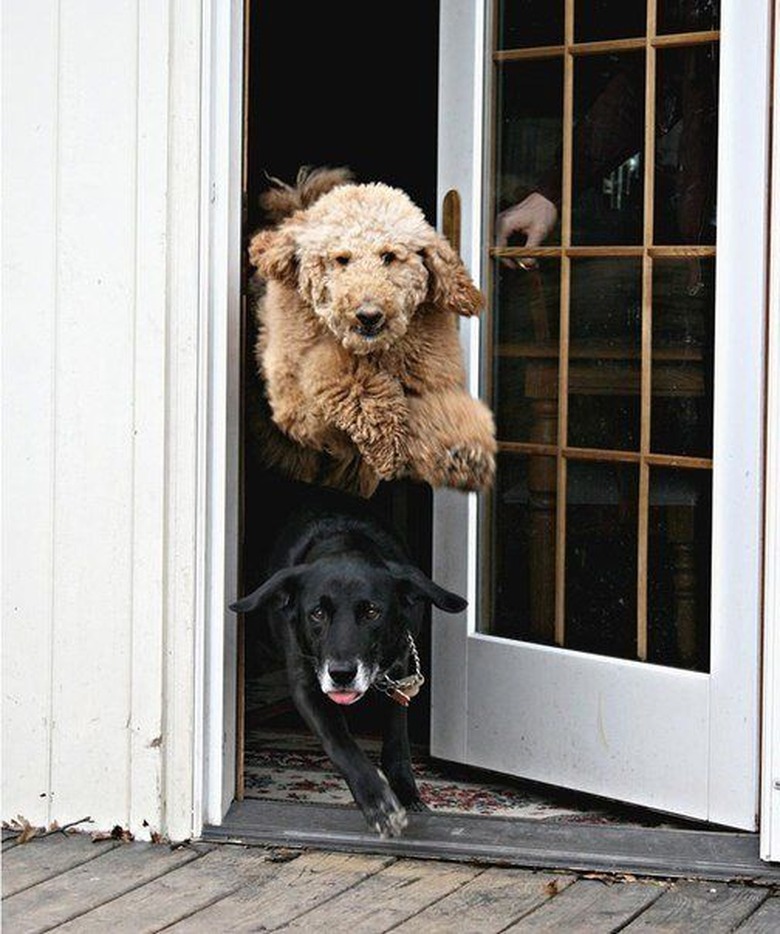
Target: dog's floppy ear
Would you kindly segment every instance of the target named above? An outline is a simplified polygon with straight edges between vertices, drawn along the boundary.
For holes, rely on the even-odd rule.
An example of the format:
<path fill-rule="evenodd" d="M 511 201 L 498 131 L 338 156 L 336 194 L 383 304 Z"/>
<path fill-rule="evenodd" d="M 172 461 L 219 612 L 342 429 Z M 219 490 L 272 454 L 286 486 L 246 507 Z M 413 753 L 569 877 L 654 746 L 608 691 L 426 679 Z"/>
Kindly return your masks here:
<path fill-rule="evenodd" d="M 421 600 L 428 600 L 441 609 L 449 613 L 458 613 L 467 606 L 467 601 L 462 597 L 438 585 L 417 568 L 411 565 L 403 565 L 391 562 L 387 562 L 388 569 L 397 582 L 403 599 L 411 603 Z"/>
<path fill-rule="evenodd" d="M 485 299 L 481 291 L 477 288 L 461 260 L 446 238 L 434 232 L 433 242 L 422 250 L 423 259 L 429 274 L 429 290 L 428 301 L 439 309 L 467 317 L 477 315 L 485 305 Z"/>
<path fill-rule="evenodd" d="M 255 234 L 250 241 L 248 253 L 250 261 L 265 279 L 277 279 L 294 285 L 297 279 L 298 267 L 294 230 L 287 223 L 278 228 L 262 230 Z"/>
<path fill-rule="evenodd" d="M 286 593 L 288 600 L 294 586 L 304 569 L 305 564 L 279 570 L 275 573 L 252 593 L 230 604 L 229 608 L 235 612 L 249 612 L 257 609 L 277 595 Z"/>

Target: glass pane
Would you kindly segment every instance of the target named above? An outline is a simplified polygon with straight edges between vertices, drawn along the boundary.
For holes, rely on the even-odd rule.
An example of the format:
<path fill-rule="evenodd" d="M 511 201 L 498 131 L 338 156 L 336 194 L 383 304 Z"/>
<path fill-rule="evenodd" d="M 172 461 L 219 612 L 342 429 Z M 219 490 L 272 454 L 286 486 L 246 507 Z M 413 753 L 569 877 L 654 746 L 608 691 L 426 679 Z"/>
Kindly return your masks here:
<path fill-rule="evenodd" d="M 570 322 L 568 444 L 577 447 L 638 450 L 640 441 L 641 317 L 641 258 L 573 260 L 571 264 L 571 297 Z"/>
<path fill-rule="evenodd" d="M 708 471 L 651 468 L 648 557 L 648 660 L 656 663 L 705 671 L 709 670 L 710 577 L 712 474 Z"/>
<path fill-rule="evenodd" d="M 646 30 L 646 16 L 647 4 L 646 0 L 575 0 L 575 17 L 574 22 L 575 42 L 583 42 L 643 36 Z"/>
<path fill-rule="evenodd" d="M 643 235 L 643 192 L 644 82 L 645 60 L 644 52 L 606 55 L 590 55 L 575 59 L 574 67 L 574 108 L 572 206 L 572 244 L 641 244 Z"/>
<path fill-rule="evenodd" d="M 632 659 L 636 654 L 637 503 L 638 469 L 635 465 L 569 461 L 567 462 L 566 529 L 565 644 L 567 648 Z"/>
<path fill-rule="evenodd" d="M 554 628 L 556 485 L 556 459 L 551 457 L 499 454 L 496 486 L 491 502 L 493 531 L 490 591 L 492 603 L 492 613 L 479 616 L 493 620 L 489 632 L 509 638 L 548 643 L 552 641 Z"/>
<path fill-rule="evenodd" d="M 526 441 L 555 444 L 557 439 L 557 412 L 559 347 L 558 343 L 560 264 L 559 260 L 542 260 L 529 270 L 496 262 L 494 278 L 494 313 L 495 329 L 493 406 L 496 416 L 498 436 L 503 440 Z"/>
<path fill-rule="evenodd" d="M 563 71 L 562 59 L 505 63 L 498 66 L 497 86 L 496 153 L 497 162 L 495 176 L 497 212 L 521 201 L 533 191 L 542 191 L 552 200 L 560 197 L 561 179 L 560 153 L 562 141 Z M 557 227 L 546 238 L 546 244 L 560 244 L 560 235 Z M 508 245 L 524 246 L 525 237 L 519 234 Z"/>
<path fill-rule="evenodd" d="M 695 31 L 716 30 L 720 28 L 720 0 L 658 0 L 658 26 L 657 30 L 659 34 L 677 33 Z"/>
<path fill-rule="evenodd" d="M 653 452 L 708 457 L 712 457 L 714 305 L 715 261 L 711 258 L 693 258 L 682 260 L 655 260 L 653 270 L 653 339 L 651 447 Z"/>
<path fill-rule="evenodd" d="M 718 48 L 713 44 L 658 51 L 654 242 L 658 244 L 714 244 L 716 236 L 716 211 Z"/>
<path fill-rule="evenodd" d="M 498 23 L 497 48 L 501 50 L 539 46 L 561 45 L 564 40 L 564 0 L 500 0 L 498 7 Z"/>

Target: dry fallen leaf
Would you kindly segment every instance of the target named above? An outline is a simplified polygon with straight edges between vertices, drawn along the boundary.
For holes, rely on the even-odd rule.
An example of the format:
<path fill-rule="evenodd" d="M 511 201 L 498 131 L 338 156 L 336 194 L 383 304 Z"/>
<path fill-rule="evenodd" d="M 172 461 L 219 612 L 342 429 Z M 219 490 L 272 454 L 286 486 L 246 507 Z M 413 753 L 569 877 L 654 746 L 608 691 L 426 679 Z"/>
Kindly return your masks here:
<path fill-rule="evenodd" d="M 127 829 L 123 829 L 120 825 L 116 825 L 109 831 L 98 831 L 91 833 L 92 842 L 99 842 L 111 840 L 118 840 L 124 842 L 132 842 L 135 836 Z"/>
<path fill-rule="evenodd" d="M 42 827 L 34 827 L 27 819 L 18 814 L 17 817 L 9 822 L 3 821 L 3 829 L 9 830 L 16 835 L 14 839 L 16 843 L 24 844 L 46 830 Z"/>
<path fill-rule="evenodd" d="M 557 895 L 559 890 L 559 881 L 554 879 L 549 881 L 544 885 L 543 890 L 546 895 L 551 896 Z"/>

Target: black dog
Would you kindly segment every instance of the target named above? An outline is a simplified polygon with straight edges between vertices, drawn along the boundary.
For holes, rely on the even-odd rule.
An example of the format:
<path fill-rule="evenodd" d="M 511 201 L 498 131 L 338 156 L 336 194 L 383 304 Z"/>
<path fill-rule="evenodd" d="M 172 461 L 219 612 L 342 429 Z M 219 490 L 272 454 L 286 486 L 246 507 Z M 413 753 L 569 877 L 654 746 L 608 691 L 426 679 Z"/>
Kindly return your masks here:
<path fill-rule="evenodd" d="M 406 810 L 424 810 L 412 772 L 405 707 L 422 682 L 414 639 L 419 630 L 427 601 L 452 614 L 466 607 L 465 599 L 440 587 L 411 563 L 401 541 L 357 500 L 319 489 L 311 502 L 295 511 L 277 540 L 269 560 L 269 576 L 257 590 L 230 606 L 232 610 L 246 612 L 263 608 L 285 660 L 293 702 L 349 786 L 369 825 L 383 836 L 400 834 L 406 823 Z M 342 708 L 357 701 L 373 686 L 389 695 L 383 733 L 380 771 L 370 761 L 349 732 Z"/>

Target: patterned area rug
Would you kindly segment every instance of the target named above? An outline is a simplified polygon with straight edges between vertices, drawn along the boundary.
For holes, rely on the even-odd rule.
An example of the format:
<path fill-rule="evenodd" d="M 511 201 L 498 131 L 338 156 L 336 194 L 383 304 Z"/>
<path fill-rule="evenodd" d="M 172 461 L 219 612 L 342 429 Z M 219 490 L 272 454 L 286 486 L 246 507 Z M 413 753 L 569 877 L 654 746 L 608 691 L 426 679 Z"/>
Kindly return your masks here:
<path fill-rule="evenodd" d="M 413 753 L 413 766 L 421 795 L 431 810 L 448 813 L 524 818 L 552 822 L 615 823 L 643 826 L 671 826 L 659 815 L 637 815 L 616 805 L 615 809 L 595 807 L 563 792 L 544 793 L 529 788 L 519 781 L 487 779 L 471 770 L 434 761 L 416 749 Z M 350 792 L 314 739 L 306 734 L 270 729 L 266 726 L 248 730 L 245 757 L 245 797 L 355 807 Z M 378 762 L 379 742 L 371 739 L 357 739 L 372 760 Z"/>

